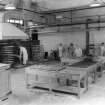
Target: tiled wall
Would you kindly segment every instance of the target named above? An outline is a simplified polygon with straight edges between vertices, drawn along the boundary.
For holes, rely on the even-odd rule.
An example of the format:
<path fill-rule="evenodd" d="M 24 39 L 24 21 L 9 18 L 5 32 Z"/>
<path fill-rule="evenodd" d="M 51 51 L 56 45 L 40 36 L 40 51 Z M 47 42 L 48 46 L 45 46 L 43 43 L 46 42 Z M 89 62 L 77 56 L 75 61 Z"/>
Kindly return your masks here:
<path fill-rule="evenodd" d="M 81 48 L 85 48 L 86 41 L 85 43 L 86 39 L 86 32 L 84 31 L 82 32 L 76 32 L 62 33 L 51 33 L 47 34 L 49 33 L 39 35 L 39 40 L 41 40 L 41 44 L 43 44 L 45 49 L 45 51 L 51 52 L 50 51 L 51 49 L 56 48 L 59 43 L 61 43 L 69 45 L 71 43 L 78 44 Z M 98 43 L 105 42 L 105 30 L 98 30 L 94 31 L 90 31 L 89 34 L 90 32 L 90 43 Z"/>

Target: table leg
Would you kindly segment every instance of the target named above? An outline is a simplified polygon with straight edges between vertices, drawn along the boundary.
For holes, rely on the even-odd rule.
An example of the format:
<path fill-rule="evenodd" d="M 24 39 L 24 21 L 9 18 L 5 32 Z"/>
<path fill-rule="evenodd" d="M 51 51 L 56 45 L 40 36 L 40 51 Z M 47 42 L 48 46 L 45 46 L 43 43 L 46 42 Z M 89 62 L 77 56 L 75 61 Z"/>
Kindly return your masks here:
<path fill-rule="evenodd" d="M 87 92 L 88 90 L 88 74 L 86 74 L 84 82 L 86 90 Z"/>
<path fill-rule="evenodd" d="M 26 83 L 26 88 L 28 89 L 29 86 L 28 81 L 28 74 L 25 75 L 26 81 L 25 79 Z"/>
<path fill-rule="evenodd" d="M 80 77 L 78 80 L 78 84 L 77 89 L 78 87 L 78 93 L 77 93 L 79 100 L 80 98 Z"/>

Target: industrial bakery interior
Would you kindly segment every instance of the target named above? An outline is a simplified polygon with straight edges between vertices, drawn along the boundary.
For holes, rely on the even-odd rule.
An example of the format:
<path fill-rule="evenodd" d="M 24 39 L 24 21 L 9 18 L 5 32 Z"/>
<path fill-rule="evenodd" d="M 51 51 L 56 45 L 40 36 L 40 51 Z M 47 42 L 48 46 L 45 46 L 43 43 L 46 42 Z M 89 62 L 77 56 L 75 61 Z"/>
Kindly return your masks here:
<path fill-rule="evenodd" d="M 105 9 L 105 0 L 0 0 L 0 105 L 104 105 L 105 101 Z"/>

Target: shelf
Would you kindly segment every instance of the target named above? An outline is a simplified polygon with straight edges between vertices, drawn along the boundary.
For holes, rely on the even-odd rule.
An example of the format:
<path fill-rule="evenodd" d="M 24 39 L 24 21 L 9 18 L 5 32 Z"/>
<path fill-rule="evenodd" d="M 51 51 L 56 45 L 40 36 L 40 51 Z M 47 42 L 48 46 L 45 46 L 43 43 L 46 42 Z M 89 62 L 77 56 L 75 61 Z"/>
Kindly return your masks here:
<path fill-rule="evenodd" d="M 44 85 L 46 84 L 42 85 L 44 84 L 37 84 L 39 85 L 34 86 L 36 85 L 31 86 L 31 88 L 34 88 L 48 90 L 48 91 L 51 90 L 49 91 L 62 92 L 60 93 L 64 92 L 63 93 L 76 94 L 81 94 L 85 92 L 86 92 L 86 88 L 80 88 L 80 90 L 78 90 L 78 87 L 64 86 L 60 87 L 62 86 L 55 87 L 57 88 L 53 87 L 49 87 L 49 85 L 48 84 Z"/>

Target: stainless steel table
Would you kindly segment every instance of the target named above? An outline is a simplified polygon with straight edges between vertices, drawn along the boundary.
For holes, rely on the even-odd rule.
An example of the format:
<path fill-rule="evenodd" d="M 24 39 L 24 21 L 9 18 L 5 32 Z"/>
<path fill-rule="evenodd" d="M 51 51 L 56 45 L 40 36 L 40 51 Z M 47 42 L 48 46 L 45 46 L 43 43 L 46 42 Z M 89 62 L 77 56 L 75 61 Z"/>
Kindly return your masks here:
<path fill-rule="evenodd" d="M 78 71 L 74 71 L 72 72 L 65 67 L 59 67 L 61 66 L 56 67 L 52 66 L 54 67 L 46 66 L 47 67 L 42 66 L 44 67 L 34 68 L 34 67 L 29 68 L 29 67 L 25 69 L 26 75 L 26 84 L 28 88 L 31 87 L 48 90 L 56 92 L 67 93 L 71 94 L 72 93 L 78 95 L 79 99 L 80 98 L 80 94 L 88 90 L 87 77 L 87 73 L 85 70 L 84 72 Z M 81 87 L 81 86 L 81 81 L 83 85 L 83 87 Z"/>

